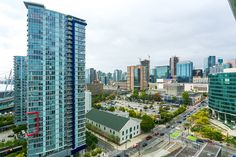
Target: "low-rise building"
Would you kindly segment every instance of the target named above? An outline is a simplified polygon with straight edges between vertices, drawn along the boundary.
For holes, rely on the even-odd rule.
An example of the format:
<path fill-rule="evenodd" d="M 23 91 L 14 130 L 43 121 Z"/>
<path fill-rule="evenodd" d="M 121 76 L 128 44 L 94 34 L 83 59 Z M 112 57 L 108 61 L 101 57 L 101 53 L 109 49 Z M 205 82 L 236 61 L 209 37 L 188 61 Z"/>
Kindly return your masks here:
<path fill-rule="evenodd" d="M 140 120 L 132 118 L 123 117 L 109 112 L 102 111 L 95 109 L 93 109 L 88 112 L 86 116 L 87 120 L 87 126 L 91 126 L 87 128 L 90 129 L 103 136 L 107 138 L 113 138 L 116 143 L 120 144 L 124 143 L 128 140 L 139 135 L 141 133 L 140 124 Z"/>
<path fill-rule="evenodd" d="M 204 83 L 185 83 L 184 86 L 184 90 L 187 91 L 196 92 L 203 93 L 207 93 L 208 91 L 208 84 L 206 83 L 202 84 Z"/>
<path fill-rule="evenodd" d="M 207 85 L 208 81 L 208 78 L 206 77 L 200 78 L 202 77 L 193 77 L 193 83 L 206 83 Z"/>
<path fill-rule="evenodd" d="M 167 95 L 173 96 L 177 96 L 182 95 L 182 94 L 184 91 L 184 84 L 178 83 L 166 83 L 168 84 L 164 84 L 164 88 L 166 92 Z"/>
<path fill-rule="evenodd" d="M 114 82 L 114 83 L 117 88 L 117 89 L 126 90 L 127 90 L 127 81 L 120 81 L 118 82 Z"/>

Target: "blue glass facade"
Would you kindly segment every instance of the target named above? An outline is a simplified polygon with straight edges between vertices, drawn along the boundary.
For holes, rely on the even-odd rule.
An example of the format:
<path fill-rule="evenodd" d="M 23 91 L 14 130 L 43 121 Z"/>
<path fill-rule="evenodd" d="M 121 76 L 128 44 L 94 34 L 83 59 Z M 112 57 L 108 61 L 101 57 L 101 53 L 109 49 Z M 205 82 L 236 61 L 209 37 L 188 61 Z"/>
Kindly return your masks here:
<path fill-rule="evenodd" d="M 27 89 L 27 61 L 26 56 L 14 56 L 14 101 L 15 105 L 14 109 L 15 117 L 15 123 L 16 125 L 25 124 L 26 122 L 26 109 L 27 103 L 26 105 Z"/>
<path fill-rule="evenodd" d="M 28 110 L 27 120 L 29 137 L 28 138 L 28 156 L 46 156 L 50 155 L 61 156 L 71 155 L 85 148 L 85 96 L 84 92 L 85 80 L 85 29 L 86 23 L 84 20 L 71 16 L 48 10 L 42 5 L 31 3 L 25 3 L 28 10 L 28 51 L 27 55 L 28 59 L 28 68 L 27 75 L 28 84 L 27 93 L 28 105 L 27 112 Z M 38 119 L 36 116 L 38 113 Z"/>
<path fill-rule="evenodd" d="M 216 63 L 216 56 L 208 56 L 208 57 L 204 59 L 204 75 L 207 76 L 208 76 L 210 69 L 210 67 L 213 67 Z"/>
<path fill-rule="evenodd" d="M 209 76 L 209 90 L 208 94 L 209 100 L 209 107 L 211 110 L 214 117 L 228 124 L 232 124 L 234 127 L 236 123 L 236 72 L 231 72 L 227 73 L 223 72 L 225 73 L 211 74 Z"/>
<path fill-rule="evenodd" d="M 177 81 L 180 82 L 192 82 L 192 78 L 193 64 L 191 61 L 184 61 L 186 62 L 181 62 L 177 63 Z"/>
<path fill-rule="evenodd" d="M 170 67 L 168 66 L 156 66 L 156 78 L 159 79 L 166 79 L 170 77 Z"/>

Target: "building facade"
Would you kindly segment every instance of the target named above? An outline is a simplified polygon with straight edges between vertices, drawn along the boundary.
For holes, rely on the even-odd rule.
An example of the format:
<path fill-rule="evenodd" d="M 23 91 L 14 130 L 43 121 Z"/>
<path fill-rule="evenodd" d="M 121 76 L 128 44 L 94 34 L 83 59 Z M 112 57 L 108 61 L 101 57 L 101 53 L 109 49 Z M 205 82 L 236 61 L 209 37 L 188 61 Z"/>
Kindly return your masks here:
<path fill-rule="evenodd" d="M 170 77 L 170 67 L 168 66 L 156 66 L 156 79 L 166 79 Z"/>
<path fill-rule="evenodd" d="M 26 105 L 27 101 L 27 60 L 26 56 L 14 56 L 14 96 L 15 100 L 14 101 L 15 105 L 14 109 L 15 115 L 15 124 L 18 125 L 22 124 L 26 124 L 26 120 L 27 104 Z"/>
<path fill-rule="evenodd" d="M 144 59 L 146 60 L 141 60 L 140 62 L 141 66 L 144 66 L 145 68 L 145 78 L 146 76 L 145 80 L 147 81 L 148 84 L 150 77 L 150 60 L 148 60 Z"/>
<path fill-rule="evenodd" d="M 132 90 L 132 91 L 136 89 L 136 90 L 140 91 L 141 90 L 146 90 L 148 86 L 148 83 L 146 79 L 146 67 L 144 66 L 138 65 L 136 66 L 128 66 L 127 69 L 127 88 L 128 90 Z"/>
<path fill-rule="evenodd" d="M 129 140 L 137 136 L 141 133 L 140 122 L 138 119 L 129 118 L 120 116 L 113 113 L 102 111 L 100 111 L 96 109 L 92 109 L 92 110 L 88 112 L 86 116 L 88 125 L 91 125 L 101 132 L 103 132 L 103 136 L 105 134 L 106 137 L 113 137 L 117 139 L 117 143 L 120 144 L 124 143 Z"/>
<path fill-rule="evenodd" d="M 92 108 L 92 93 L 89 91 L 85 91 L 85 113 L 88 113 Z"/>
<path fill-rule="evenodd" d="M 177 81 L 180 82 L 192 82 L 192 78 L 193 64 L 191 61 L 185 61 L 177 63 Z"/>
<path fill-rule="evenodd" d="M 29 2 L 25 2 L 25 5 L 28 10 L 27 18 L 28 34 L 28 44 L 27 57 L 28 61 L 27 80 L 27 103 L 28 151 L 27 155 L 31 157 L 48 156 L 70 156 L 70 155 L 82 152 L 85 148 L 85 96 L 84 92 L 85 82 L 85 29 L 86 21 L 72 16 L 46 9 L 43 5 Z"/>
<path fill-rule="evenodd" d="M 234 0 L 228 0 L 233 13 L 235 19 L 236 21 L 236 1 Z"/>
<path fill-rule="evenodd" d="M 178 61 L 179 63 L 179 58 L 175 56 L 171 57 L 169 61 L 170 71 L 171 77 L 174 78 L 176 77 L 176 68 Z"/>
<path fill-rule="evenodd" d="M 223 73 L 213 74 L 209 75 L 209 91 L 208 95 L 209 99 L 209 108 L 211 109 L 213 117 L 217 119 L 222 121 L 227 124 L 231 124 L 235 126 L 236 122 L 236 68 L 231 68 L 233 69 L 225 69 Z"/>
<path fill-rule="evenodd" d="M 214 66 L 216 63 L 216 56 L 208 56 L 208 57 L 204 59 L 204 76 L 207 77 L 209 73 L 210 69 L 210 67 Z"/>
<path fill-rule="evenodd" d="M 167 95 L 172 96 L 181 96 L 184 91 L 184 84 L 174 83 L 166 83 L 165 85 L 164 83 L 164 88 L 166 92 Z"/>
<path fill-rule="evenodd" d="M 87 84 L 92 84 L 96 79 L 97 81 L 97 74 L 95 69 L 93 68 L 88 68 L 90 69 L 86 69 L 85 76 L 86 85 Z"/>
<path fill-rule="evenodd" d="M 113 77 L 113 81 L 117 82 L 122 80 L 122 70 L 120 70 L 116 69 L 115 71 L 114 69 Z"/>
<path fill-rule="evenodd" d="M 199 78 L 203 77 L 203 73 L 202 69 L 193 69 L 193 73 L 192 71 L 193 75 L 192 73 L 193 77 L 198 78 Z"/>

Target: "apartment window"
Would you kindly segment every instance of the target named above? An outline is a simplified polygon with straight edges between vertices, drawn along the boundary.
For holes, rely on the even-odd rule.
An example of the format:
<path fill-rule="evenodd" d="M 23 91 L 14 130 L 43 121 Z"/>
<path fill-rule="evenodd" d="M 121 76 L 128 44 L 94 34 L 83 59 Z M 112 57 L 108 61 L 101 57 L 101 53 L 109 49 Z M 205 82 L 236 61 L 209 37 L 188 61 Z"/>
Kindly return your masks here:
<path fill-rule="evenodd" d="M 122 142 L 124 139 L 125 138 L 122 138 Z"/>
<path fill-rule="evenodd" d="M 135 125 L 133 129 L 134 131 L 135 129 Z"/>
<path fill-rule="evenodd" d="M 137 126 L 137 130 L 139 128 L 138 124 Z"/>
<path fill-rule="evenodd" d="M 130 129 L 130 132 L 132 132 L 132 126 Z"/>
<path fill-rule="evenodd" d="M 126 131 L 126 134 L 128 134 L 128 128 Z"/>
<path fill-rule="evenodd" d="M 124 131 L 122 131 L 122 135 L 124 135 Z"/>

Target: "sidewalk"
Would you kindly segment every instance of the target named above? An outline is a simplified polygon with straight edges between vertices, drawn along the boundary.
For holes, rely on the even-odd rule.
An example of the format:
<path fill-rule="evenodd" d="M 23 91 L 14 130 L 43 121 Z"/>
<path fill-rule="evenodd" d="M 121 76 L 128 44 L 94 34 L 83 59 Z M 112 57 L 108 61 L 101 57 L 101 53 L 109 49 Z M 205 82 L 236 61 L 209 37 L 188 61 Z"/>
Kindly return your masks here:
<path fill-rule="evenodd" d="M 141 134 L 131 139 L 126 143 L 121 144 L 123 145 L 118 145 L 110 141 L 109 141 L 105 138 L 101 136 L 100 135 L 93 132 L 89 130 L 87 131 L 89 131 L 97 137 L 109 144 L 113 146 L 115 149 L 120 150 L 125 150 L 130 147 L 131 147 L 137 143 L 138 143 L 144 140 L 149 134 Z"/>
<path fill-rule="evenodd" d="M 231 129 L 227 126 L 221 122 L 218 121 L 213 119 L 210 119 L 210 122 L 214 125 L 218 126 L 219 127 L 229 133 L 227 134 L 230 136 L 235 136 L 236 138 L 236 130 L 235 129 L 233 130 Z"/>

